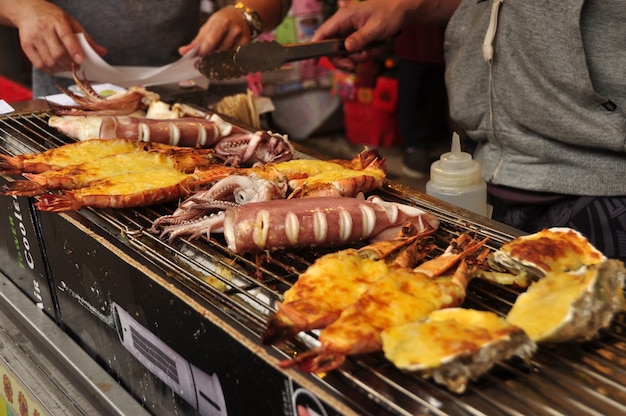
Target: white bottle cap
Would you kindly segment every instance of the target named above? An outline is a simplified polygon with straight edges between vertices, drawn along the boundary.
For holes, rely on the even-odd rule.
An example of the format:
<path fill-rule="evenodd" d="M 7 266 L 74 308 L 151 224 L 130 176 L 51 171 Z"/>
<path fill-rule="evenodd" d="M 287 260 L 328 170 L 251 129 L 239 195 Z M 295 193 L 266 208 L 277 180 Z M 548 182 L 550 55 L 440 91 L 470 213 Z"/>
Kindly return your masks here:
<path fill-rule="evenodd" d="M 477 161 L 473 160 L 471 154 L 461 151 L 460 140 L 459 134 L 453 132 L 451 151 L 441 155 L 440 160 L 434 162 L 431 166 L 430 179 L 431 185 L 436 187 L 440 192 L 461 192 L 466 190 L 470 190 L 483 185 L 482 170 L 480 165 Z"/>

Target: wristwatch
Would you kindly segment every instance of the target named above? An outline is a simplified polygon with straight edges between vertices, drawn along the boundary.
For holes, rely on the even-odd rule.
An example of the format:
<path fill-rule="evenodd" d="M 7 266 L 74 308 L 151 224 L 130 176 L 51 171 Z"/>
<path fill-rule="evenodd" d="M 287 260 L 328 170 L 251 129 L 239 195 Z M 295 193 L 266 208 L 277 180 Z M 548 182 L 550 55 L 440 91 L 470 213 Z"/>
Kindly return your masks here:
<path fill-rule="evenodd" d="M 258 37 L 262 33 L 263 29 L 262 20 L 259 14 L 254 10 L 248 7 L 241 2 L 234 3 L 235 8 L 241 11 L 247 23 L 251 33 L 251 36 L 253 39 Z"/>

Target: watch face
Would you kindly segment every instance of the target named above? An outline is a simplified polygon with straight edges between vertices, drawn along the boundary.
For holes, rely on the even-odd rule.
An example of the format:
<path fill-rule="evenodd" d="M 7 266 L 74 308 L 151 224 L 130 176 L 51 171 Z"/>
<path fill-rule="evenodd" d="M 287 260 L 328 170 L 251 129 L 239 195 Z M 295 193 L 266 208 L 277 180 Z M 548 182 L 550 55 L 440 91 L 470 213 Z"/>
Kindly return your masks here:
<path fill-rule="evenodd" d="M 244 16 L 251 32 L 251 36 L 254 38 L 258 36 L 262 33 L 262 21 L 259 14 L 255 11 L 246 6 L 242 2 L 237 2 L 234 7 L 240 10 Z"/>

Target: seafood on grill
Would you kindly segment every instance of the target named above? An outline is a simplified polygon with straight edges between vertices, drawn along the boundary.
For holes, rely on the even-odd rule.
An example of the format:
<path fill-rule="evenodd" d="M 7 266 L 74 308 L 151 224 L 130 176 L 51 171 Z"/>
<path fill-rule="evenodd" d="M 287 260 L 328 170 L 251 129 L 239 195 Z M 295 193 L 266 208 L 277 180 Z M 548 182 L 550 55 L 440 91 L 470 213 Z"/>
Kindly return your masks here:
<path fill-rule="evenodd" d="M 344 361 L 346 356 L 350 355 L 381 351 L 382 347 L 381 333 L 386 329 L 422 319 L 435 310 L 460 306 L 465 298 L 467 285 L 471 277 L 471 271 L 465 259 L 478 253 L 486 241 L 475 242 L 468 234 L 463 234 L 451 242 L 449 246 L 443 254 L 419 265 L 415 269 L 400 268 L 394 269 L 372 283 L 358 299 L 342 312 L 336 320 L 321 331 L 319 338 L 320 346 L 305 352 L 292 359 L 280 362 L 279 365 L 284 368 L 295 366 L 306 372 L 326 372 L 338 368 Z"/>
<path fill-rule="evenodd" d="M 139 172 L 118 175 L 104 179 L 91 182 L 88 186 L 72 190 L 66 190 L 61 194 L 49 193 L 38 195 L 39 201 L 35 204 L 38 209 L 44 211 L 59 212 L 79 209 L 83 207 L 106 208 L 124 208 L 144 206 L 172 201 L 195 192 L 199 186 L 224 175 L 223 166 L 220 165 L 218 170 L 198 170 L 190 175 L 173 168 L 167 168 L 151 169 L 149 173 L 145 172 Z"/>
<path fill-rule="evenodd" d="M 223 213 L 218 213 L 227 209 L 249 203 L 265 201 L 276 199 L 284 199 L 287 191 L 287 183 L 275 182 L 253 176 L 232 175 L 232 174 L 211 185 L 208 189 L 198 191 L 182 202 L 172 214 L 159 217 L 153 223 L 151 229 L 153 233 L 161 233 L 161 237 L 168 234 L 170 243 L 175 237 L 184 236 L 193 239 L 205 234 L 209 235 L 213 231 L 221 230 L 223 219 Z"/>
<path fill-rule="evenodd" d="M 386 201 L 376 195 L 366 199 L 362 194 L 356 197 L 328 197 L 281 199 L 248 203 L 211 214 L 203 221 L 195 221 L 173 225 L 168 231 L 178 236 L 187 235 L 196 236 L 213 233 L 223 233 L 229 249 L 238 254 L 296 247 L 319 246 L 340 246 L 364 240 L 377 241 L 391 238 L 409 221 L 421 232 L 439 227 L 439 221 L 436 216 L 413 206 Z"/>
<path fill-rule="evenodd" d="M 287 136 L 269 131 L 250 132 L 224 120 L 215 114 L 204 117 L 195 117 L 191 116 L 168 119 L 160 119 L 129 115 L 125 116 L 77 116 L 52 116 L 49 120 L 50 125 L 68 136 L 82 140 L 97 138 L 107 139 L 119 138 L 197 148 L 212 148 L 224 163 L 234 166 L 250 167 L 258 164 L 277 163 L 293 159 L 296 154 Z"/>
<path fill-rule="evenodd" d="M 507 316 L 507 320 L 523 329 L 534 342 L 541 343 L 552 343 L 590 340 L 597 336 L 599 331 L 609 325 L 615 314 L 625 309 L 623 288 L 626 271 L 622 262 L 614 259 L 608 259 L 598 264 L 584 265 L 573 271 L 556 270 L 548 272 L 544 277 L 530 286 L 527 291 L 519 296 Z"/>
<path fill-rule="evenodd" d="M 222 139 L 232 133 L 244 133 L 244 130 L 227 122 L 217 115 L 214 114 L 206 118 L 200 117 L 186 117 L 170 119 L 161 119 L 127 116 L 108 116 L 102 118 L 98 134 L 98 138 L 123 138 L 149 142 L 167 143 L 171 145 L 203 148 L 212 147 Z"/>
<path fill-rule="evenodd" d="M 295 157 L 295 150 L 289 140 L 287 135 L 276 133 L 269 131 L 256 131 L 254 132 L 234 132 L 222 138 L 213 146 L 216 156 L 221 158 L 225 164 L 238 167 L 248 167 L 262 165 L 269 163 L 278 163 L 294 159 Z"/>
<path fill-rule="evenodd" d="M 295 152 L 286 135 L 265 131 L 250 132 L 227 122 L 217 115 L 213 114 L 205 118 L 197 117 L 187 117 L 172 119 L 152 119 L 128 116 L 110 117 L 103 117 L 99 132 L 99 138 L 113 138 L 117 137 L 147 141 L 165 143 L 172 145 L 214 149 L 216 156 L 221 158 L 225 164 L 236 166 L 252 166 L 257 164 L 274 163 L 290 160 L 295 157 Z"/>
<path fill-rule="evenodd" d="M 311 177 L 304 181 L 290 193 L 289 198 L 299 198 L 329 196 L 354 196 L 362 192 L 368 192 L 382 187 L 386 175 L 384 171 L 380 169 L 368 169 L 360 171 L 347 169 L 341 171 L 325 172 Z"/>
<path fill-rule="evenodd" d="M 48 120 L 48 125 L 60 132 L 72 138 L 79 140 L 86 140 L 100 137 L 102 123 L 105 118 L 114 116 L 90 115 L 51 115 Z M 151 102 L 146 111 L 140 110 L 125 115 L 135 118 L 143 118 L 152 120 L 177 119 L 186 117 L 203 118 L 210 118 L 211 116 L 188 105 L 181 103 L 175 103 L 171 105 L 159 100 L 155 100 Z"/>
<path fill-rule="evenodd" d="M 377 183 L 368 187 L 366 181 L 357 179 L 361 175 L 365 176 L 369 174 L 375 178 L 386 175 L 386 159 L 375 149 L 366 148 L 352 159 L 333 159 L 329 160 L 307 159 L 303 158 L 291 160 L 280 163 L 271 163 L 246 170 L 247 174 L 252 173 L 260 177 L 278 181 L 287 181 L 291 192 L 296 194 L 289 197 L 315 196 L 322 196 L 313 194 L 310 182 L 316 183 L 318 187 L 334 186 L 337 192 L 333 192 L 333 196 L 354 196 L 361 192 L 366 192 L 380 187 L 381 183 Z M 356 183 L 351 189 L 347 189 L 351 183 Z M 326 177 L 326 181 L 319 179 Z M 308 188 L 309 192 L 305 192 Z"/>
<path fill-rule="evenodd" d="M 48 125 L 67 136 L 79 140 L 87 140 L 95 138 L 99 138 L 100 128 L 103 118 L 103 116 L 75 116 L 67 115 L 61 116 L 55 115 L 51 115 L 48 120 Z"/>
<path fill-rule="evenodd" d="M 163 226 L 163 235 L 170 234 L 170 240 L 178 236 L 189 235 L 193 239 L 215 228 L 216 220 L 223 218 L 212 215 L 217 211 L 235 207 L 245 203 L 266 201 L 277 199 L 291 198 L 294 192 L 301 188 L 302 181 L 308 178 L 313 178 L 330 171 L 339 173 L 328 178 L 330 182 L 325 182 L 320 179 L 314 181 L 319 185 L 321 193 L 328 193 L 329 187 L 333 187 L 335 196 L 356 196 L 360 193 L 370 191 L 381 185 L 382 181 L 368 179 L 371 170 L 375 171 L 374 176 L 384 175 L 384 160 L 376 150 L 365 149 L 351 160 L 343 160 L 325 161 L 309 159 L 295 159 L 278 163 L 270 163 L 257 167 L 239 169 L 232 174 L 212 185 L 210 189 L 191 196 L 179 206 L 174 213 L 157 219 L 152 226 L 154 233 Z M 315 188 L 309 184 L 307 194 L 300 193 L 299 197 L 318 196 Z M 352 170 L 357 171 L 355 175 L 349 175 Z"/>
<path fill-rule="evenodd" d="M 328 171 L 313 175 L 301 181 L 295 186 L 289 197 L 292 198 L 299 198 L 323 196 L 355 196 L 361 192 L 368 192 L 382 187 L 386 175 L 385 162 L 385 158 L 376 158 L 356 169 L 350 169 L 346 168 L 338 170 Z"/>
<path fill-rule="evenodd" d="M 608 326 L 614 315 L 624 309 L 623 283 L 625 274 L 623 263 L 617 260 L 608 259 L 577 231 L 569 228 L 557 227 L 542 230 L 536 233 L 516 238 L 504 244 L 490 256 L 488 262 L 491 270 L 498 270 L 501 275 L 508 273 L 518 281 L 526 281 L 530 287 L 518 297 L 507 317 L 510 322 L 524 329 L 534 342 L 561 342 L 587 340 L 595 337 L 600 329 Z"/>
<path fill-rule="evenodd" d="M 366 148 L 351 160 L 333 159 L 328 161 L 307 159 L 296 159 L 277 164 L 267 164 L 250 170 L 259 176 L 274 180 L 287 181 L 290 189 L 289 198 L 296 198 L 322 196 L 355 196 L 362 192 L 365 193 L 382 187 L 386 174 L 386 159 L 375 149 Z"/>
<path fill-rule="evenodd" d="M 373 196 L 366 199 L 362 196 L 356 198 L 346 197 L 324 197 L 277 200 L 247 204 L 224 211 L 223 232 L 229 249 L 236 253 L 255 252 L 282 248 L 316 246 L 340 246 L 364 240 L 378 241 L 397 234 L 398 230 L 408 222 L 413 223 L 419 232 L 438 228 L 439 220 L 432 214 L 413 206 L 386 201 L 379 197 Z"/>
<path fill-rule="evenodd" d="M 515 276 L 515 281 L 521 286 L 525 286 L 553 271 L 574 271 L 583 266 L 597 264 L 607 259 L 603 254 L 589 243 L 578 231 L 569 228 L 555 227 L 553 228 L 545 229 L 533 234 L 518 237 L 504 244 L 490 256 L 488 261 L 491 270 L 509 273 Z"/>
<path fill-rule="evenodd" d="M 534 282 L 543 277 L 552 270 L 575 270 L 584 265 L 596 264 L 606 260 L 605 256 L 588 242 L 578 231 L 569 228 L 559 227 L 545 229 L 533 234 L 521 236 L 503 244 L 500 248 L 491 253 L 482 267 L 475 270 L 476 275 L 484 279 L 493 281 L 497 283 L 525 288 Z"/>
<path fill-rule="evenodd" d="M 406 372 L 418 374 L 425 378 L 433 377 L 434 381 L 445 386 L 454 393 L 464 393 L 469 380 L 476 380 L 492 368 L 495 363 L 517 356 L 529 362 L 537 346 L 524 331 L 493 312 L 482 311 L 460 308 L 450 308 L 433 311 L 424 319 L 388 328 L 382 331 L 381 336 L 384 355 L 398 368 Z"/>
<path fill-rule="evenodd" d="M 122 139 L 106 140 L 93 139 L 64 145 L 56 148 L 49 149 L 43 152 L 24 154 L 13 156 L 0 154 L 0 171 L 11 174 L 17 174 L 26 172 L 31 173 L 40 173 L 52 169 L 61 168 L 86 162 L 110 155 L 133 151 L 146 145 L 135 141 Z"/>
<path fill-rule="evenodd" d="M 199 168 L 216 170 L 221 169 L 224 175 L 228 175 L 232 169 L 213 163 L 211 152 L 185 152 L 166 154 L 166 153 L 138 150 L 110 155 L 83 163 L 62 168 L 52 169 L 39 173 L 26 173 L 22 174 L 29 180 L 17 180 L 9 182 L 2 187 L 1 194 L 28 196 L 32 196 L 56 189 L 74 189 L 84 187 L 97 180 L 101 180 L 122 174 L 127 174 L 145 172 L 148 176 L 152 170 L 164 168 L 176 169 L 185 173 L 192 173 Z"/>
<path fill-rule="evenodd" d="M 385 160 L 376 149 L 366 149 L 350 160 L 343 160 L 337 159 L 330 161 L 307 159 L 294 159 L 282 162 L 269 163 L 240 170 L 234 174 L 271 181 L 280 186 L 286 186 L 286 198 L 297 198 L 323 196 L 331 196 L 354 197 L 360 194 L 379 189 L 382 185 L 386 173 Z M 228 182 L 231 179 L 223 179 Z"/>
<path fill-rule="evenodd" d="M 211 150 L 199 151 L 155 143 L 145 143 L 122 139 L 93 139 L 69 144 L 40 153 L 4 157 L 2 167 L 5 171 L 22 172 L 38 183 L 31 189 L 19 181 L 17 185 L 8 184 L 3 191 L 7 193 L 40 192 L 42 185 L 47 190 L 53 187 L 79 188 L 59 194 L 46 193 L 40 196 L 36 206 L 45 211 L 61 211 L 78 209 L 83 206 L 119 208 L 146 205 L 188 196 L 200 186 L 224 177 L 232 172 L 232 168 L 213 162 Z"/>
<path fill-rule="evenodd" d="M 83 72 L 82 80 L 78 75 L 74 66 L 72 70 L 75 83 L 83 95 L 78 94 L 59 86 L 56 87 L 77 103 L 77 106 L 67 106 L 50 103 L 48 104 L 56 115 L 72 115 L 76 116 L 89 115 L 126 115 L 139 110 L 146 110 L 153 101 L 159 100 L 159 95 L 149 91 L 142 87 L 132 87 L 126 90 L 109 95 L 103 95 L 94 90 L 91 84 Z"/>
<path fill-rule="evenodd" d="M 356 301 L 374 281 L 389 272 L 392 267 L 412 268 L 425 258 L 435 247 L 428 237 L 435 229 L 419 233 L 410 225 L 403 228 L 395 239 L 376 242 L 359 249 L 350 248 L 326 254 L 319 258 L 300 275 L 294 285 L 284 293 L 283 302 L 275 302 L 278 310 L 268 320 L 267 327 L 262 336 L 262 342 L 267 345 L 274 344 L 289 339 L 301 331 L 324 328 L 336 320 L 344 309 Z"/>
<path fill-rule="evenodd" d="M 108 96 L 103 96 L 95 91 L 85 76 L 81 81 L 73 68 L 74 80 L 84 95 L 75 94 L 65 88 L 58 88 L 76 102 L 79 106 L 64 106 L 49 104 L 56 116 L 49 117 L 49 125 L 69 136 L 81 140 L 96 138 L 123 138 L 172 144 L 178 146 L 186 146 L 204 148 L 215 148 L 217 154 L 227 164 L 234 166 L 252 166 L 256 164 L 287 161 L 295 158 L 295 152 L 287 136 L 269 131 L 259 131 L 251 132 L 225 121 L 216 114 L 209 114 L 184 104 L 175 104 L 171 106 L 161 101 L 159 95 L 137 87 Z"/>

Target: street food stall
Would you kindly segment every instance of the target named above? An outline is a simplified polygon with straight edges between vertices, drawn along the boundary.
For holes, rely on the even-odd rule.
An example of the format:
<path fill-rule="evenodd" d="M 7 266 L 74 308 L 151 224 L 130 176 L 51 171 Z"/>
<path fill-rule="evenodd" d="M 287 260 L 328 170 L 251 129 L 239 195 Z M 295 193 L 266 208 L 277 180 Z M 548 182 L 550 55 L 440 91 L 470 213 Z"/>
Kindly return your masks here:
<path fill-rule="evenodd" d="M 58 364 L 49 368 L 50 378 L 63 367 L 69 381 L 50 390 L 65 398 L 87 378 L 92 388 L 82 390 L 88 397 L 69 409 L 79 415 L 77 408 L 120 413 L 231 415 L 249 414 L 322 415 L 357 414 L 361 415 L 590 414 L 622 414 L 626 411 L 624 313 L 616 312 L 610 324 L 588 341 L 540 344 L 529 359 L 501 359 L 458 393 L 422 375 L 399 369 L 380 351 L 347 356 L 343 364 L 329 371 L 309 372 L 283 364 L 319 346 L 320 330 L 301 331 L 294 337 L 271 346 L 261 342 L 271 316 L 276 313 L 285 293 L 318 258 L 348 246 L 363 246 L 363 241 L 342 246 L 279 248 L 263 255 L 234 252 L 221 234 L 168 238 L 151 230 L 156 219 L 175 213 L 178 201 L 120 208 L 86 206 L 56 213 L 37 208 L 38 196 L 0 196 L 3 212 L 1 231 L 2 313 L 23 318 L 2 320 L 4 337 L 26 336 L 36 352 L 45 344 L 47 359 Z M 430 238 L 434 245 L 428 259 L 442 255 L 452 240 L 468 234 L 491 252 L 519 236 L 520 232 L 385 179 L 381 188 L 368 192 L 387 201 L 415 207 L 435 216 L 440 223 Z M 77 142 L 49 125 L 51 110 L 39 100 L 0 118 L 0 154 L 11 156 L 41 152 Z M 470 280 L 461 307 L 505 316 L 524 289 L 483 279 Z M 296 158 L 311 158 L 314 153 L 293 143 Z M 2 173 L 2 184 L 23 180 L 19 175 Z M 36 405 L 54 415 L 49 401 L 42 398 Z M 23 330 L 6 330 L 10 324 L 22 322 Z M 12 302 L 11 293 L 23 298 L 22 303 Z M 95 373 L 103 382 L 92 379 Z"/>

